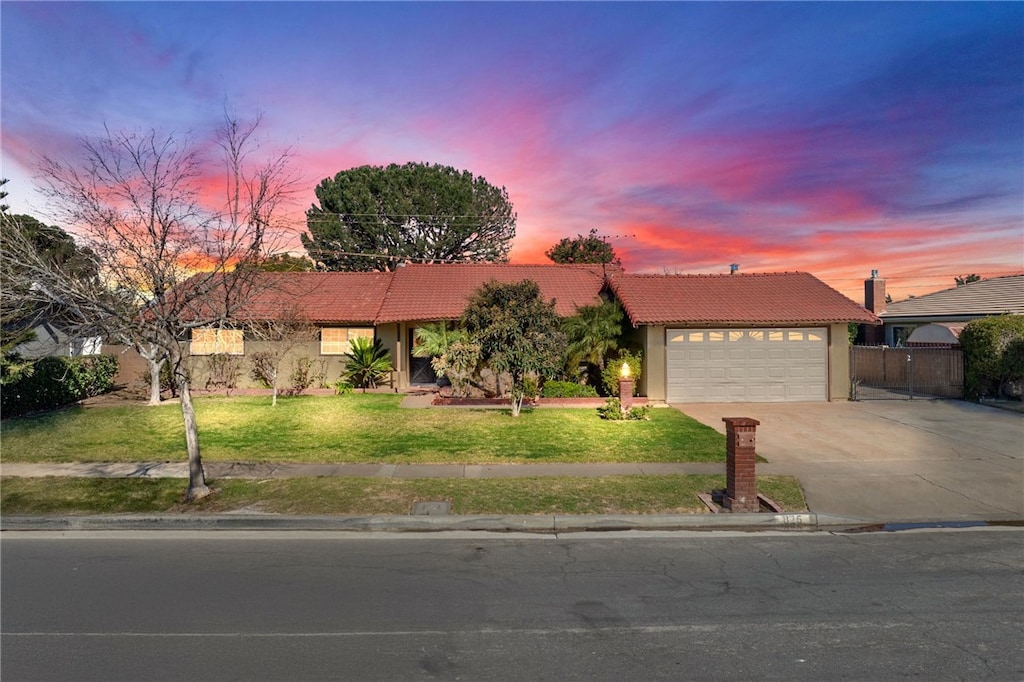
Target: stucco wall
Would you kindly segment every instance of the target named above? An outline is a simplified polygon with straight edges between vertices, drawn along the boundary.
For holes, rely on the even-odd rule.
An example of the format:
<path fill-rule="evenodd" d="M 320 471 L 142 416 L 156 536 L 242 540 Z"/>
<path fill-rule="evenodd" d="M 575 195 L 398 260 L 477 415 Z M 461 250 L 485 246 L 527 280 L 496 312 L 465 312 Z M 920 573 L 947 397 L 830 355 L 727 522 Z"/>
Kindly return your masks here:
<path fill-rule="evenodd" d="M 666 335 L 664 326 L 646 326 L 640 328 L 643 353 L 643 371 L 640 379 L 639 392 L 652 401 L 665 401 L 667 396 L 667 388 Z"/>
<path fill-rule="evenodd" d="M 849 400 L 850 386 L 850 366 L 849 335 L 847 323 L 831 324 L 829 330 L 829 400 L 834 401 Z"/>

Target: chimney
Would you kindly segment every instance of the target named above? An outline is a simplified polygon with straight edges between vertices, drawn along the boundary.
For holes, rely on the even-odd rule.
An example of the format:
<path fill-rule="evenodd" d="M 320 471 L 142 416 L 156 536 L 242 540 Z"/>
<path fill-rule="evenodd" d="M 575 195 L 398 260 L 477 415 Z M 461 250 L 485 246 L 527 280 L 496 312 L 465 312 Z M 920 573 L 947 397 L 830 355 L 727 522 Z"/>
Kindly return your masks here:
<path fill-rule="evenodd" d="M 864 282 L 864 307 L 876 315 L 885 310 L 886 302 L 885 280 L 878 277 L 878 270 L 871 270 L 871 277 Z M 884 326 L 878 326 L 860 325 L 863 332 L 863 344 L 868 345 L 880 345 L 884 343 Z"/>
<path fill-rule="evenodd" d="M 734 264 L 730 264 L 730 274 L 735 274 L 739 271 L 740 265 L 736 263 L 732 263 Z"/>
<path fill-rule="evenodd" d="M 877 315 L 885 310 L 885 300 L 886 296 L 885 285 L 885 280 L 878 277 L 878 270 L 872 270 L 870 278 L 865 280 L 864 285 L 864 307 Z"/>

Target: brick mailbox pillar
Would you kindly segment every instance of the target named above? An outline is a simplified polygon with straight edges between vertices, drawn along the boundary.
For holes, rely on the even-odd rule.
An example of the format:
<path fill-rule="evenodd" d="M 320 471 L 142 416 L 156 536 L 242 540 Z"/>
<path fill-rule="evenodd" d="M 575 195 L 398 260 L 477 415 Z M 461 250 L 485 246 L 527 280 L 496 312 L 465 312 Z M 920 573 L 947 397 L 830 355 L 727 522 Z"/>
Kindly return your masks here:
<path fill-rule="evenodd" d="M 631 408 L 634 402 L 633 397 L 634 380 L 631 375 L 628 363 L 623 363 L 619 383 L 619 389 L 620 405 L 622 413 L 627 413 Z"/>
<path fill-rule="evenodd" d="M 736 417 L 722 419 L 726 424 L 727 450 L 726 472 L 727 484 L 723 502 L 725 507 L 735 512 L 758 512 L 760 508 L 756 487 L 755 470 L 756 457 L 755 444 L 755 433 L 760 421 L 750 418 Z"/>

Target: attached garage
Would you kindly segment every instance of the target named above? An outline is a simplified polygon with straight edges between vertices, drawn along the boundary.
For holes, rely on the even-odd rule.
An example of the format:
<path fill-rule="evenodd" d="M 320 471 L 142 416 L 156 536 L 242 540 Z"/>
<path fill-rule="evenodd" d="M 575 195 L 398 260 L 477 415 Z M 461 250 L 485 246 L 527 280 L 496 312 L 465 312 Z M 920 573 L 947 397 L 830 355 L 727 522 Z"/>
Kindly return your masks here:
<path fill-rule="evenodd" d="M 775 328 L 753 329 L 666 329 L 666 388 L 668 402 L 753 402 L 824 401 L 828 399 L 828 328 L 793 329 Z"/>
<path fill-rule="evenodd" d="M 808 273 L 768 273 L 717 275 L 634 275 L 615 273 L 609 283 L 635 329 L 629 343 L 643 353 L 644 367 L 637 387 L 649 400 L 673 403 L 718 402 L 766 402 L 847 400 L 850 392 L 848 322 L 877 324 L 879 318 Z"/>

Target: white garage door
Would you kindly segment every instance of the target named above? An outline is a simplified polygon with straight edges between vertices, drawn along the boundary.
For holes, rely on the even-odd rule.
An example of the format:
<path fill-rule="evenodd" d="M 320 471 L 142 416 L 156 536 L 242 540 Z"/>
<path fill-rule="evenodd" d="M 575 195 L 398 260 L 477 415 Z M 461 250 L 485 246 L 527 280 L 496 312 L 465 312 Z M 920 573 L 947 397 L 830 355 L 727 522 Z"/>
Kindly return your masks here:
<path fill-rule="evenodd" d="M 827 401 L 828 340 L 826 328 L 799 329 L 667 329 L 667 396 L 669 402 L 754 402 Z"/>

